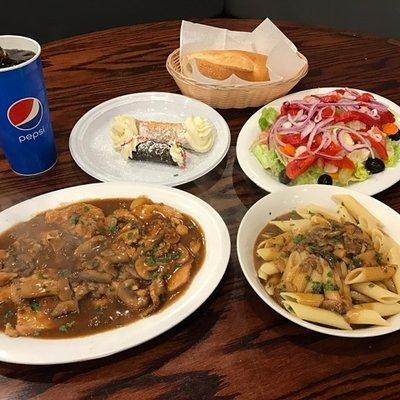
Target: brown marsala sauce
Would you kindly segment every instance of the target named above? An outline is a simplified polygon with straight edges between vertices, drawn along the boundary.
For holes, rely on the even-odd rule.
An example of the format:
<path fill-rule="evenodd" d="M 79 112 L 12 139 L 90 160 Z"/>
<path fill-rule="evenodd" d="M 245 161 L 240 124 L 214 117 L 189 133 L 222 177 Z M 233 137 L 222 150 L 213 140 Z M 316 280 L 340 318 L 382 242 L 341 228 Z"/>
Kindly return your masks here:
<path fill-rule="evenodd" d="M 0 69 L 5 68 L 11 67 L 25 62 L 29 60 L 35 56 L 34 52 L 28 50 L 12 49 L 4 49 L 0 47 Z"/>
<path fill-rule="evenodd" d="M 145 307 L 139 311 L 133 310 L 116 296 L 112 298 L 99 294 L 102 290 L 94 290 L 78 301 L 80 311 L 56 317 L 50 316 L 60 299 L 56 296 L 52 296 L 24 299 L 17 305 L 10 300 L 0 303 L 0 328 L 3 332 L 8 322 L 14 328 L 17 321 L 17 312 L 23 306 L 29 314 L 39 318 L 32 323 L 40 327 L 40 318 L 51 321 L 51 328 L 36 330 L 28 327 L 29 336 L 40 338 L 65 338 L 93 334 L 125 325 L 145 316 L 141 314 L 148 308 Z M 32 246 L 43 239 L 43 233 L 55 230 L 61 232 L 62 246 L 58 252 L 48 245 L 41 250 L 35 258 L 32 272 L 24 273 L 23 258 L 8 264 L 8 271 L 13 268 L 22 272 L 10 282 L 13 284 L 25 276 L 33 276 L 44 282 L 48 279 L 68 279 L 70 286 L 81 284 L 89 286 L 92 282 L 76 282 L 76 276 L 82 268 L 82 262 L 89 262 L 106 250 L 110 249 L 123 228 L 124 223 L 118 223 L 118 230 L 99 226 L 95 233 L 106 237 L 106 241 L 102 243 L 86 257 L 82 258 L 74 255 L 75 248 L 88 239 L 76 235 L 56 223 L 45 223 L 45 212 L 28 221 L 18 224 L 0 235 L 0 249 L 9 250 L 19 238 L 33 239 Z M 160 295 L 160 306 L 149 313 L 151 314 L 167 307 L 187 289 L 203 262 L 205 253 L 205 243 L 203 233 L 199 225 L 190 217 L 182 213 L 181 223 L 188 228 L 188 233 L 180 237 L 179 242 L 172 244 L 165 256 L 174 255 L 170 259 L 162 261 L 162 256 L 156 258 L 152 249 L 142 255 L 146 263 L 155 260 L 155 270 L 151 280 L 137 279 L 140 289 L 148 290 L 153 281 L 160 276 L 166 288 L 172 276 L 183 267 L 176 257 L 183 254 L 175 249 L 179 244 L 189 249 L 189 261 L 193 260 L 188 281 L 177 290 Z M 132 199 L 108 199 L 106 200 L 88 200 L 81 203 L 72 203 L 72 205 L 84 204 L 85 210 L 92 206 L 100 208 L 106 217 L 118 208 L 129 210 Z M 171 231 L 171 219 L 154 212 L 150 219 L 134 221 L 131 227 L 138 230 L 141 238 L 148 237 L 148 232 L 161 221 L 161 230 L 164 225 Z M 112 287 L 114 281 L 121 283 L 125 278 L 121 278 L 121 269 L 135 268 L 133 261 L 117 263 L 114 266 L 117 274 L 107 286 Z M 76 220 L 80 215 L 73 214 L 68 217 L 72 224 L 80 224 Z M 201 243 L 200 250 L 192 252 L 191 242 Z M 4 270 L 4 260 L 0 259 L 0 272 Z M 155 248 L 161 248 L 166 236 L 163 238 Z M 139 250 L 141 246 L 137 243 L 133 245 Z M 14 248 L 14 255 L 19 256 L 25 252 L 15 254 Z"/>

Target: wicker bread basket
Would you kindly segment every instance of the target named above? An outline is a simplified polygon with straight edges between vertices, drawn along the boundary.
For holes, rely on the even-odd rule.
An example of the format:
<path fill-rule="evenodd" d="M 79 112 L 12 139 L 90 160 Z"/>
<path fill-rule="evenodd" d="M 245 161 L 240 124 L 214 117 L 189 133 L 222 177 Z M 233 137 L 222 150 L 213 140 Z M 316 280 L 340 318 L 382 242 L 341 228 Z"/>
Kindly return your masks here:
<path fill-rule="evenodd" d="M 179 49 L 175 49 L 168 57 L 166 63 L 166 67 L 168 71 L 173 78 L 183 94 L 189 97 L 203 101 L 213 107 L 222 109 L 235 108 L 260 107 L 275 99 L 287 94 L 308 72 L 308 63 L 306 58 L 300 53 L 297 54 L 306 61 L 304 66 L 294 78 L 277 82 L 262 82 L 257 84 L 234 86 L 227 86 L 223 87 L 210 84 L 201 84 L 183 75 L 181 71 L 180 58 Z"/>

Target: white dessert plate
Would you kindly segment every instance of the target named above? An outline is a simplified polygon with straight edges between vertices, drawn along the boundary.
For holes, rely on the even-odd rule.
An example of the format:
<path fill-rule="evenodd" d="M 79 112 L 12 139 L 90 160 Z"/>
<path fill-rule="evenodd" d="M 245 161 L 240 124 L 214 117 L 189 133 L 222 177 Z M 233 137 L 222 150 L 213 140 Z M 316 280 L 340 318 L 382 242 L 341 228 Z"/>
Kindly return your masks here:
<path fill-rule="evenodd" d="M 209 106 L 199 101 L 181 95 L 161 92 L 145 92 L 126 95 L 112 99 L 100 104 L 89 111 L 76 123 L 70 135 L 69 146 L 73 158 L 80 168 L 93 177 L 101 181 L 124 181 L 160 184 L 171 186 L 181 185 L 199 178 L 207 173 L 217 166 L 225 156 L 229 148 L 231 136 L 227 123 L 219 113 Z M 138 119 L 171 122 L 183 122 L 188 116 L 200 116 L 208 119 L 214 129 L 215 143 L 209 152 L 202 154 L 188 151 L 187 164 L 184 169 L 160 163 L 129 160 L 125 161 L 118 152 L 114 150 L 110 134 L 112 119 L 119 114 L 128 114 Z"/>

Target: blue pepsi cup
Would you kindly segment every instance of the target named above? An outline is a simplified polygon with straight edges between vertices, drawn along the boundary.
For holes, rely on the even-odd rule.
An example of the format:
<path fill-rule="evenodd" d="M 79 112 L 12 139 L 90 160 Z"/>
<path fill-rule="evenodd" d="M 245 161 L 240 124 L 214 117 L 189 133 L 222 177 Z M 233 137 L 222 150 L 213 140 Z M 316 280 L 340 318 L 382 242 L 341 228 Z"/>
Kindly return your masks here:
<path fill-rule="evenodd" d="M 46 92 L 40 57 L 41 47 L 36 41 L 25 37 L 8 35 L 0 35 L 0 46 L 4 49 L 18 49 L 31 51 L 36 54 L 30 59 L 18 65 L 0 69 L 0 144 L 11 167 L 14 172 L 21 175 L 34 175 L 42 173 L 51 168 L 56 162 L 57 157 Z"/>

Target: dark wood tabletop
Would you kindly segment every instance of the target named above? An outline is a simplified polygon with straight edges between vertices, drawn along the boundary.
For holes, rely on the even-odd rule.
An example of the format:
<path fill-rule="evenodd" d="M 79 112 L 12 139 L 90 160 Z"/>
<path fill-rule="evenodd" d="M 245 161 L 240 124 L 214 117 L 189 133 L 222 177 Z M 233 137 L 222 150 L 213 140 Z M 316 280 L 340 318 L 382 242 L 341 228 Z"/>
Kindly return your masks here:
<path fill-rule="evenodd" d="M 212 296 L 187 319 L 166 333 L 140 346 L 103 359 L 65 365 L 37 367 L 0 363 L 0 399 L 156 399 L 160 400 L 201 399 L 386 399 L 400 399 L 400 337 L 398 333 L 376 338 L 353 340 L 322 335 L 302 328 L 286 320 L 269 308 L 253 291 L 244 278 L 237 259 L 235 241 L 239 223 L 249 207 L 267 193 L 258 188 L 242 173 L 235 156 L 235 146 L 239 129 L 255 110 L 221 110 L 231 129 L 232 143 L 227 156 L 218 167 L 204 177 L 181 187 L 205 200 L 219 212 L 229 227 L 232 243 L 232 253 L 226 274 Z M 125 27 L 80 36 L 43 45 L 43 62 L 59 157 L 57 165 L 46 174 L 31 179 L 13 174 L 4 158 L 0 158 L 0 210 L 24 200 L 60 188 L 95 182 L 74 163 L 68 149 L 69 134 L 76 121 L 92 107 L 108 99 L 125 94 L 146 91 L 179 92 L 165 68 L 165 61 L 168 54 L 179 45 L 179 21 Z M 294 91 L 323 86 L 346 86 L 369 90 L 400 103 L 400 42 L 280 22 L 279 26 L 309 60 L 310 72 L 296 87 Z M 236 30 L 251 31 L 260 20 L 204 20 L 208 24 Z M 396 184 L 376 197 L 400 212 L 400 185 Z"/>

